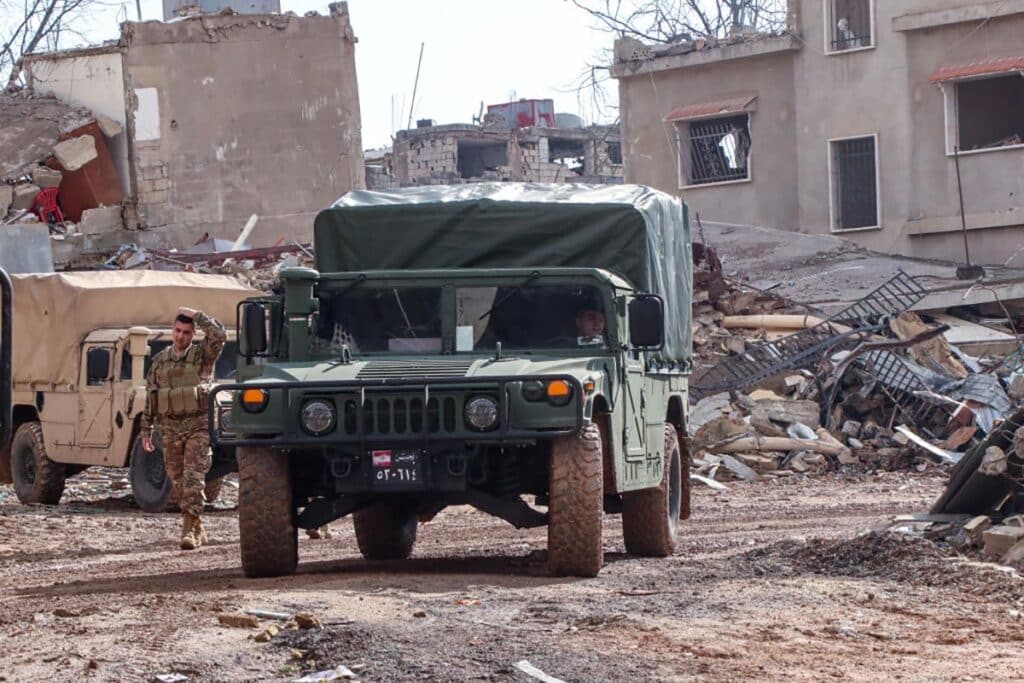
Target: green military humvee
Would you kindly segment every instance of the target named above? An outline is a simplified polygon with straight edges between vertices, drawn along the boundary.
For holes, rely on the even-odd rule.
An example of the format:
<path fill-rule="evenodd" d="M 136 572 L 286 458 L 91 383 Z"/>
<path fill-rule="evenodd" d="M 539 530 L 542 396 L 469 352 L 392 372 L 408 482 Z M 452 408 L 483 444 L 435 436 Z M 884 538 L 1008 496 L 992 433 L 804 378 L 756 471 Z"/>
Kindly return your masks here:
<path fill-rule="evenodd" d="M 413 551 L 418 522 L 451 505 L 471 505 L 521 528 L 547 525 L 549 565 L 554 574 L 595 576 L 602 565 L 602 514 L 621 513 L 627 552 L 664 557 L 675 549 L 677 520 L 689 514 L 688 460 L 684 439 L 690 359 L 691 246 L 687 210 L 677 199 L 645 187 L 486 184 L 408 189 L 391 193 L 352 192 L 318 215 L 315 224 L 316 269 L 294 268 L 283 271 L 284 295 L 240 304 L 238 383 L 214 390 L 232 392 L 233 402 L 210 401 L 214 443 L 239 447 L 241 563 L 247 576 L 292 574 L 297 566 L 297 528 L 311 529 L 352 513 L 359 549 L 367 559 L 403 559 Z"/>

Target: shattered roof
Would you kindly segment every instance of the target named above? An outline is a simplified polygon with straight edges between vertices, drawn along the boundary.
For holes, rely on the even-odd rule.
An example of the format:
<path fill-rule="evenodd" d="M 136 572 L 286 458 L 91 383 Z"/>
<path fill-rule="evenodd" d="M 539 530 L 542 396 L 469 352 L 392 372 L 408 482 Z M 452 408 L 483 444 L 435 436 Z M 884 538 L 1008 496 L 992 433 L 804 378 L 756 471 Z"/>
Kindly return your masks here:
<path fill-rule="evenodd" d="M 69 106 L 52 97 L 36 96 L 27 91 L 11 94 L 0 94 L 0 175 L 0 180 L 14 180 L 30 166 L 43 160 L 52 154 L 52 148 L 62 134 L 73 131 L 92 121 L 94 117 L 88 110 Z"/>

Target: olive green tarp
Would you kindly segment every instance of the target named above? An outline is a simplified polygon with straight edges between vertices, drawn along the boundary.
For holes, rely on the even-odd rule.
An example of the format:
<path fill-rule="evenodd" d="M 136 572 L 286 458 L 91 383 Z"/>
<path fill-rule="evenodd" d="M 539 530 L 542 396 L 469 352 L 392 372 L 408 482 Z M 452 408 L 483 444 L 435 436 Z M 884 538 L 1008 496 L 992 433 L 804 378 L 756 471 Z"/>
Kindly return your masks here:
<path fill-rule="evenodd" d="M 661 295 L 666 307 L 666 341 L 663 357 L 687 365 L 693 352 L 690 319 L 692 291 L 692 248 L 688 211 L 678 198 L 643 186 L 552 185 L 511 183 L 486 183 L 470 185 L 411 188 L 386 192 L 352 191 L 317 216 L 313 230 L 317 267 L 322 272 L 466 268 L 577 267 L 601 268 L 621 274 L 639 290 Z"/>

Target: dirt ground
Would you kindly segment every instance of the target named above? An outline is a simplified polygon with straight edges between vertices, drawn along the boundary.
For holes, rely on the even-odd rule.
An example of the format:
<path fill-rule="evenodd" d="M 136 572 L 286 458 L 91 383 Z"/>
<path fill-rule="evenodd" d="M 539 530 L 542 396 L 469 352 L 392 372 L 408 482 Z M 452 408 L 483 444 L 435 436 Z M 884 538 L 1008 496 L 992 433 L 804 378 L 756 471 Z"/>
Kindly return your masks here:
<path fill-rule="evenodd" d="M 295 680 L 304 674 L 344 664 L 364 681 L 455 680 L 530 681 L 515 665 L 523 659 L 549 675 L 566 681 L 677 680 L 963 680 L 1024 679 L 1021 580 L 991 567 L 957 561 L 927 541 L 866 532 L 889 516 L 925 511 L 944 485 L 941 475 L 887 473 L 848 477 L 791 478 L 753 484 L 733 484 L 722 494 L 697 486 L 694 518 L 683 524 L 681 549 L 668 561 L 625 556 L 618 518 L 608 516 L 605 529 L 606 567 L 597 579 L 553 579 L 544 574 L 545 530 L 523 532 L 467 508 L 450 509 L 422 527 L 414 557 L 407 562 L 370 564 L 358 557 L 350 521 L 335 522 L 331 540 L 300 540 L 300 574 L 273 580 L 248 580 L 240 572 L 232 486 L 209 516 L 212 543 L 196 553 L 176 550 L 177 516 L 145 514 L 134 508 L 118 477 L 73 487 L 59 508 L 20 506 L 9 486 L 0 486 L 0 681 L 149 681 L 175 671 L 194 681 Z M 313 613 L 324 623 L 321 629 L 287 630 L 263 644 L 254 640 L 260 629 L 219 626 L 218 615 L 247 609 Z"/>

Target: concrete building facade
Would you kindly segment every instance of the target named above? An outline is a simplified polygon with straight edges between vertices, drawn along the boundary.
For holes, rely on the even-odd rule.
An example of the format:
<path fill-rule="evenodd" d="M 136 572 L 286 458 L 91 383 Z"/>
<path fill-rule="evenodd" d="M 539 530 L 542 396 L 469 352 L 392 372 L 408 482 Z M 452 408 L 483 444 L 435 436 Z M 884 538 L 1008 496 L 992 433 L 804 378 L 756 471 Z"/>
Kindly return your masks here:
<path fill-rule="evenodd" d="M 977 263 L 1004 264 L 1024 242 L 1024 0 L 989 2 L 943 0 L 791 0 L 790 29 L 778 36 L 740 36 L 716 45 L 647 46 L 628 39 L 616 41 L 613 73 L 619 83 L 626 182 L 645 183 L 683 196 L 704 220 L 818 233 L 836 233 L 879 252 L 956 261 L 965 260 L 960 211 L 961 187 L 971 260 Z M 1024 264 L 1019 253 L 1010 265 Z"/>
<path fill-rule="evenodd" d="M 621 139 L 617 127 L 595 126 L 584 128 L 567 128 L 484 126 L 454 124 L 426 126 L 397 132 L 390 161 L 397 186 L 452 184 L 487 181 L 614 183 L 622 183 Z"/>
<path fill-rule="evenodd" d="M 204 234 L 233 239 L 252 213 L 260 217 L 250 243 L 259 247 L 282 239 L 311 240 L 313 216 L 347 191 L 364 186 L 359 102 L 354 57 L 355 42 L 346 3 L 334 3 L 330 16 L 226 13 L 185 18 L 170 22 L 125 23 L 117 45 L 33 56 L 25 61 L 30 87 L 107 115 L 124 126 L 123 140 L 113 139 L 111 151 L 130 199 L 125 227 L 138 232 L 118 238 L 157 248 L 189 246 Z"/>

